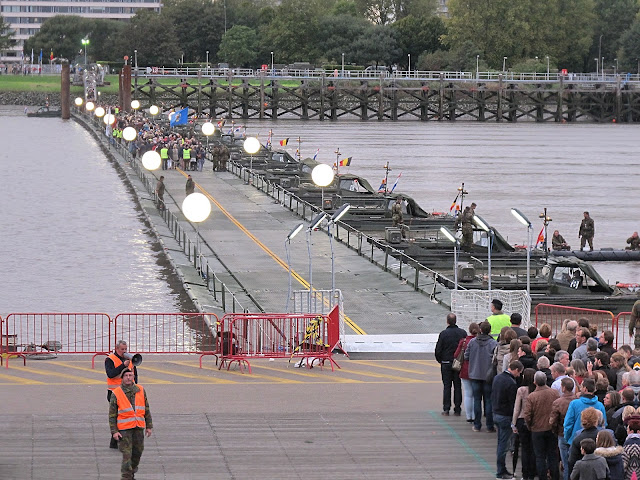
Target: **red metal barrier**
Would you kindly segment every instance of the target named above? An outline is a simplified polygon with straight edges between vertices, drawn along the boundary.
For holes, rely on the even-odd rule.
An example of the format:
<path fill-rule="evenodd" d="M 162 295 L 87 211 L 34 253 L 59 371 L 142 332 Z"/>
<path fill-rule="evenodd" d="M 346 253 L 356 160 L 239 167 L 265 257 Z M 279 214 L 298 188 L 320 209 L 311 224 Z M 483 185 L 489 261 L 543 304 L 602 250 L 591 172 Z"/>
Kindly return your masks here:
<path fill-rule="evenodd" d="M 596 326 L 599 332 L 606 330 L 616 331 L 614 323 L 614 317 L 613 313 L 609 311 L 545 304 L 538 304 L 534 309 L 537 328 L 543 323 L 547 323 L 551 325 L 552 331 L 552 335 L 556 335 L 561 331 L 564 320 L 577 320 L 581 318 L 585 318 L 589 320 L 589 326 Z"/>
<path fill-rule="evenodd" d="M 630 345 L 633 350 L 634 346 L 634 340 L 633 336 L 630 336 L 628 327 L 630 319 L 631 312 L 620 312 L 615 318 L 614 323 L 617 329 L 613 330 L 615 337 L 614 341 L 616 350 L 620 346 L 626 344 Z"/>
<path fill-rule="evenodd" d="M 145 354 L 143 353 L 196 353 L 200 354 L 200 367 L 203 355 L 213 355 L 217 357 L 219 344 L 216 333 L 219 329 L 219 320 L 216 314 L 212 313 L 120 313 L 114 319 L 112 336 L 114 343 L 123 338 L 127 343 L 129 352 Z"/>
<path fill-rule="evenodd" d="M 103 313 L 10 313 L 1 325 L 2 351 L 6 356 L 6 368 L 9 368 L 9 358 L 13 356 L 22 357 L 26 365 L 26 356 L 48 354 L 92 354 L 96 355 L 111 351 L 112 346 L 110 332 L 110 317 Z"/>
<path fill-rule="evenodd" d="M 233 362 L 238 362 L 242 372 L 245 364 L 251 374 L 250 358 L 298 358 L 309 367 L 314 359 L 319 359 L 321 368 L 328 359 L 334 372 L 334 365 L 340 368 L 332 357 L 333 346 L 330 342 L 331 319 L 329 315 L 257 313 L 239 313 L 235 314 L 225 314 L 221 322 L 222 327 L 219 339 L 221 360 L 219 369 L 226 364 L 228 369 Z M 335 331 L 331 336 L 331 341 L 339 344 L 339 338 L 335 338 Z"/>

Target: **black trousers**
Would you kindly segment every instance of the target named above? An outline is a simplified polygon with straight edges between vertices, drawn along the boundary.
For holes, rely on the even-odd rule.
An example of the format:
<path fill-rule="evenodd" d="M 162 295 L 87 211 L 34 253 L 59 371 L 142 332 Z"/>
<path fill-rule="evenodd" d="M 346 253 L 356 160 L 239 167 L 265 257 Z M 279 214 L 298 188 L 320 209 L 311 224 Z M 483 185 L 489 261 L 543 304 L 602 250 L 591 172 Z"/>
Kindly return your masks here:
<path fill-rule="evenodd" d="M 451 391 L 452 385 L 454 393 L 453 397 L 454 405 L 454 412 L 461 413 L 462 395 L 462 390 L 461 381 L 459 377 L 459 372 L 451 369 L 451 362 L 443 362 L 441 365 L 441 374 L 443 385 L 443 411 L 449 412 L 451 405 Z"/>

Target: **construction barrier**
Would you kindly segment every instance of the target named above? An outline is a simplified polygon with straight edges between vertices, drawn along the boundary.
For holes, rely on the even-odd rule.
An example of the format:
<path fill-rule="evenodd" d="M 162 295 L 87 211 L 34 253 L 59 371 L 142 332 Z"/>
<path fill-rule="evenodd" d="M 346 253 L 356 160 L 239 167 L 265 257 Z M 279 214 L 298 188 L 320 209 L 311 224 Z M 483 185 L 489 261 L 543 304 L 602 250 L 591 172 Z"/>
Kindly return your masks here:
<path fill-rule="evenodd" d="M 221 321 L 222 329 L 219 337 L 221 362 L 219 368 L 226 364 L 228 369 L 233 362 L 237 362 L 241 370 L 246 365 L 251 374 L 250 358 L 296 358 L 305 363 L 307 367 L 311 367 L 314 360 L 318 359 L 321 369 L 325 361 L 329 361 L 333 372 L 335 366 L 340 368 L 333 358 L 332 353 L 335 348 L 339 348 L 339 308 L 335 307 L 329 315 L 315 314 L 285 314 L 249 313 L 225 314 Z"/>
<path fill-rule="evenodd" d="M 102 313 L 11 313 L 2 321 L 1 332 L 2 345 L 0 349 L 6 360 L 6 368 L 9 368 L 9 357 L 21 357 L 26 365 L 26 356 L 60 354 L 95 354 L 109 352 L 112 348 L 110 329 L 111 320 L 108 314 Z"/>
<path fill-rule="evenodd" d="M 615 329 L 613 330 L 615 338 L 614 339 L 616 350 L 620 346 L 626 344 L 630 345 L 633 350 L 635 341 L 634 340 L 633 336 L 629 334 L 629 323 L 631 315 L 631 312 L 621 312 L 615 317 L 614 321 Z"/>
<path fill-rule="evenodd" d="M 172 354 L 193 353 L 200 354 L 200 366 L 203 355 L 213 355 L 217 357 L 219 344 L 217 340 L 217 335 L 220 325 L 217 315 L 213 313 L 119 313 L 113 321 L 113 341 L 120 339 L 127 341 L 129 352 L 145 354 L 174 353 Z"/>
<path fill-rule="evenodd" d="M 581 318 L 586 318 L 589 322 L 589 326 L 596 326 L 598 332 L 605 330 L 610 330 L 616 332 L 613 313 L 609 311 L 564 306 L 540 303 L 536 306 L 534 310 L 536 325 L 539 328 L 542 323 L 546 323 L 550 325 L 554 336 L 557 335 L 562 329 L 563 324 L 565 320 L 573 320 L 577 321 Z"/>

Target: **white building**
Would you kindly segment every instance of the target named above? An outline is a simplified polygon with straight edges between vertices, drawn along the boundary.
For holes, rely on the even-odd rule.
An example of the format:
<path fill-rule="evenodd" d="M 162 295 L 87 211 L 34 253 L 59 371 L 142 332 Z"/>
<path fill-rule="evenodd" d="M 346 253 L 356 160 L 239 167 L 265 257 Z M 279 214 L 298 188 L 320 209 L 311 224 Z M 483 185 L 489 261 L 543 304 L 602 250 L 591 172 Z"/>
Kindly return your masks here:
<path fill-rule="evenodd" d="M 14 49 L 5 53 L 0 59 L 1 62 L 13 62 L 20 61 L 21 57 L 20 53 L 23 49 L 24 41 L 38 32 L 42 24 L 46 19 L 58 15 L 75 15 L 87 18 L 97 18 L 119 20 L 127 20 L 135 15 L 136 11 L 140 9 L 151 9 L 158 12 L 162 5 L 162 0 L 0 0 L 0 14 L 10 26 L 15 33 L 14 38 L 16 45 Z"/>

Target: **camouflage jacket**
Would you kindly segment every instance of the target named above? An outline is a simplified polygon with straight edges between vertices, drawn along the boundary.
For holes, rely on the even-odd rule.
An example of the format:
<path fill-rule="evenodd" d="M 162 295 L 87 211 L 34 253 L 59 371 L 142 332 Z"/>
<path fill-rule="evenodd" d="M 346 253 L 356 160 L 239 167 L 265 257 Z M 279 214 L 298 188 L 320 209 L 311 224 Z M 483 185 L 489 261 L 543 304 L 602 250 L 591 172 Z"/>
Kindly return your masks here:
<path fill-rule="evenodd" d="M 111 397 L 109 409 L 109 422 L 111 433 L 112 435 L 118 431 L 117 425 L 118 407 L 116 395 L 112 395 Z M 123 391 L 133 406 L 135 403 L 135 395 L 139 390 L 137 385 L 134 384 L 128 387 L 122 386 Z M 146 390 L 144 391 L 145 405 L 145 420 L 147 429 L 152 429 L 153 427 L 151 415 Z"/>

